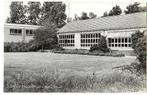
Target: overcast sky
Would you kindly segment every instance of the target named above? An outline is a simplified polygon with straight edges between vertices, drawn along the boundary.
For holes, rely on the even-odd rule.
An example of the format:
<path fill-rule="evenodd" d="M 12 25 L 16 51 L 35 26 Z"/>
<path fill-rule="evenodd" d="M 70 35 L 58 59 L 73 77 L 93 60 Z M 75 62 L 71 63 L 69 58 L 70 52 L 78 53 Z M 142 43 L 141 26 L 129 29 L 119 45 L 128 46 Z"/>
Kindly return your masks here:
<path fill-rule="evenodd" d="M 97 14 L 98 17 L 104 15 L 102 14 L 106 11 L 110 11 L 108 10 L 112 9 L 113 6 L 118 5 L 120 6 L 122 10 L 125 10 L 126 6 L 135 2 L 136 1 L 141 3 L 141 6 L 145 6 L 146 5 L 146 1 L 145 3 L 146 0 L 51 0 L 54 1 L 62 1 L 67 5 L 66 10 L 66 14 L 70 17 L 74 18 L 75 13 L 76 14 L 79 16 L 80 16 L 82 12 L 88 12 L 86 13 L 93 12 L 96 14 Z M 5 12 L 4 10 L 5 14 L 4 12 L 5 16 L 5 19 L 10 16 L 10 7 L 9 7 L 11 3 L 13 0 L 6 0 L 4 1 L 5 5 Z M 25 2 L 23 3 L 27 3 L 29 0 L 22 0 L 23 1 Z M 39 1 L 39 0 L 31 0 L 29 1 Z M 41 3 L 42 2 L 44 1 L 44 0 L 40 0 Z M 46 0 L 47 1 L 52 1 L 50 0 Z M 16 1 L 18 0 L 15 0 Z"/>

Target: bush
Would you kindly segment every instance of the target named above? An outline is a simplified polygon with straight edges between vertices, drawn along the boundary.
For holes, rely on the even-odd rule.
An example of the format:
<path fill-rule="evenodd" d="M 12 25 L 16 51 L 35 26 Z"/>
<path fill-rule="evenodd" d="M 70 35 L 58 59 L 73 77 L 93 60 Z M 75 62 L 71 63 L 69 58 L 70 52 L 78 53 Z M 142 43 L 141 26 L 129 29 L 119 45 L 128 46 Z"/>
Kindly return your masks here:
<path fill-rule="evenodd" d="M 139 31 L 137 31 L 137 32 L 131 35 L 132 41 L 132 48 L 135 49 L 136 48 L 136 44 L 138 41 L 138 39 L 144 36 L 144 33 L 143 33 Z"/>
<path fill-rule="evenodd" d="M 106 37 L 102 36 L 100 38 L 99 44 L 97 45 L 92 46 L 89 51 L 92 52 L 96 50 L 97 50 L 101 51 L 105 53 L 110 51 L 110 50 L 107 46 L 107 44 Z"/>
<path fill-rule="evenodd" d="M 146 40 L 145 36 L 143 37 L 138 39 L 138 41 L 136 45 L 135 51 L 137 54 L 137 58 L 140 62 L 140 68 L 144 68 L 146 72 Z"/>
<path fill-rule="evenodd" d="M 59 46 L 60 45 L 53 45 L 51 48 L 56 51 L 60 51 L 64 50 L 64 48 Z"/>
<path fill-rule="evenodd" d="M 16 43 L 10 42 L 12 43 L 4 43 L 4 52 L 24 52 L 35 51 L 39 51 L 37 50 L 41 49 L 41 47 L 36 45 L 35 45 L 33 41 L 28 42 L 30 43 L 26 43 L 20 42 Z"/>
<path fill-rule="evenodd" d="M 132 47 L 133 47 L 135 52 L 137 55 L 137 59 L 138 59 L 140 63 L 137 65 L 136 64 L 137 72 L 143 71 L 141 72 L 146 72 L 146 36 L 145 38 L 144 33 L 142 33 L 138 31 L 139 32 L 137 32 L 134 34 L 132 34 Z"/>

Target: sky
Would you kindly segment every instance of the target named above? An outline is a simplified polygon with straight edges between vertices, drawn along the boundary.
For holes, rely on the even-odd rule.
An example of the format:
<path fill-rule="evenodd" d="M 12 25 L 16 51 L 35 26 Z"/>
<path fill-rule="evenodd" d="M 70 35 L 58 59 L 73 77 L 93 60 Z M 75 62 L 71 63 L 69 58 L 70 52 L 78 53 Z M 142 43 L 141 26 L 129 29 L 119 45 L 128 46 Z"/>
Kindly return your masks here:
<path fill-rule="evenodd" d="M 118 5 L 119 5 L 122 10 L 125 10 L 126 6 L 135 2 L 137 2 L 141 3 L 141 6 L 145 6 L 146 5 L 146 1 L 145 3 L 146 0 L 40 0 L 40 2 L 43 3 L 41 2 L 48 1 L 63 1 L 63 4 L 64 2 L 67 6 L 66 9 L 66 13 L 68 17 L 74 18 L 75 14 L 78 14 L 76 15 L 81 16 L 82 11 L 83 12 L 88 12 L 86 13 L 92 12 L 98 15 L 97 16 L 97 17 L 102 16 L 105 11 L 107 11 L 107 12 L 112 9 L 113 6 Z M 4 9 L 5 19 L 10 16 L 10 7 L 9 7 L 12 1 L 15 1 L 13 0 L 5 0 L 4 3 Z M 26 4 L 29 0 L 23 0 L 21 0 L 25 2 L 23 3 Z M 31 1 L 39 1 L 39 0 L 30 0 Z M 18 0 L 14 0 L 16 1 Z"/>

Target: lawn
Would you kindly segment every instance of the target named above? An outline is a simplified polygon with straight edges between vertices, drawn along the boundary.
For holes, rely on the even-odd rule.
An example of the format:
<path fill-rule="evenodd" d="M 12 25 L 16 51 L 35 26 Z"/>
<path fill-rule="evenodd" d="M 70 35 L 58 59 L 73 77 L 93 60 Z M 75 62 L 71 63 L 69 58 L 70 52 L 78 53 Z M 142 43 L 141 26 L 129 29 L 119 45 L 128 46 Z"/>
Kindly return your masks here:
<path fill-rule="evenodd" d="M 137 77 L 137 79 L 132 75 L 128 73 L 122 73 L 122 71 L 114 69 L 112 69 L 113 67 L 130 64 L 131 63 L 135 61 L 135 58 L 131 57 L 127 58 L 128 57 L 116 57 L 94 56 L 85 55 L 65 54 L 43 53 L 36 52 L 37 53 L 33 52 L 29 53 L 5 53 L 4 56 L 4 76 L 5 84 L 4 88 L 5 92 L 38 92 L 36 91 L 43 92 L 92 92 L 113 92 L 136 91 L 140 91 L 140 89 L 144 89 L 143 81 L 140 81 Z M 30 78 L 31 73 L 33 75 L 37 74 L 37 78 L 41 76 L 40 82 L 41 79 L 44 80 L 43 88 L 40 90 L 34 90 L 34 85 L 37 86 L 34 83 L 32 88 L 30 89 L 28 85 L 26 90 L 25 91 L 22 83 L 20 87 L 20 85 L 18 80 L 23 81 L 26 85 L 26 81 L 33 79 L 34 78 Z M 49 78 L 54 77 L 47 74 L 50 74 L 54 75 L 58 75 L 59 78 L 56 77 L 54 86 L 51 88 L 56 88 L 56 90 L 47 88 L 45 87 L 49 87 L 52 82 L 48 84 L 47 85 Z M 21 73 L 21 77 L 25 76 L 23 75 L 28 76 L 29 79 L 21 78 L 17 75 Z M 95 81 L 88 83 L 89 81 L 94 80 L 95 78 Z M 66 85 L 63 86 L 63 83 L 63 79 Z M 11 84 L 10 80 L 12 80 L 15 79 Z M 47 76 L 48 75 L 48 78 L 46 77 L 44 78 L 44 75 Z M 16 88 L 18 84 L 19 84 L 19 88 Z M 58 85 L 62 89 L 57 88 Z M 19 83 L 14 84 L 14 81 Z M 28 75 L 24 74 L 29 73 Z M 61 84 L 62 86 L 60 86 L 60 82 Z M 92 86 L 88 86 L 91 85 L 92 83 Z M 66 77 L 67 79 L 64 78 Z M 39 89 L 41 88 L 36 88 Z"/>

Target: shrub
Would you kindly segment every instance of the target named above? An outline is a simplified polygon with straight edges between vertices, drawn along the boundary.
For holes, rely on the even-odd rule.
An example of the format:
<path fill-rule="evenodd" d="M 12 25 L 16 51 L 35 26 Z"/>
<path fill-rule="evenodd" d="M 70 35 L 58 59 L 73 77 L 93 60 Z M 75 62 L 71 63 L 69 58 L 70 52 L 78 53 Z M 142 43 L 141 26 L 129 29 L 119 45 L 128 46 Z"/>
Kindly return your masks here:
<path fill-rule="evenodd" d="M 63 48 L 58 45 L 54 45 L 50 48 L 54 48 L 52 49 L 56 51 L 61 51 L 65 49 Z"/>
<path fill-rule="evenodd" d="M 138 41 L 136 45 L 135 51 L 137 54 L 137 58 L 140 62 L 140 66 L 139 64 L 140 68 L 144 68 L 146 72 L 146 40 L 145 36 L 143 37 L 138 39 Z"/>
<path fill-rule="evenodd" d="M 135 49 L 136 48 L 136 44 L 138 41 L 138 39 L 144 36 L 144 33 L 143 33 L 139 31 L 137 31 L 137 32 L 131 35 L 132 41 L 132 48 Z"/>
<path fill-rule="evenodd" d="M 16 43 L 10 42 L 12 43 L 4 43 L 4 52 L 26 52 L 33 51 L 37 51 L 42 47 L 40 47 L 33 43 L 35 42 L 31 41 L 29 43 L 25 43 L 21 42 Z"/>
<path fill-rule="evenodd" d="M 97 50 L 101 51 L 105 53 L 110 51 L 110 50 L 107 46 L 107 44 L 106 37 L 102 36 L 100 38 L 99 44 L 97 45 L 92 46 L 89 51 L 92 52 L 96 50 Z"/>
<path fill-rule="evenodd" d="M 146 72 L 146 36 L 145 38 L 144 33 L 142 33 L 138 31 L 139 32 L 137 32 L 134 34 L 132 34 L 132 47 L 133 47 L 135 52 L 137 55 L 137 59 L 138 59 L 140 63 L 138 65 L 134 65 L 137 67 L 135 67 L 137 70 L 137 72 L 143 71 L 141 72 Z"/>

